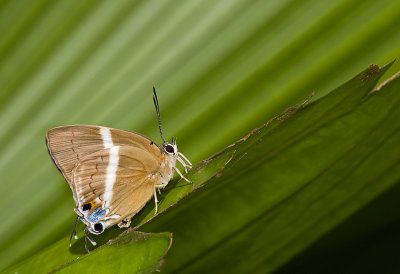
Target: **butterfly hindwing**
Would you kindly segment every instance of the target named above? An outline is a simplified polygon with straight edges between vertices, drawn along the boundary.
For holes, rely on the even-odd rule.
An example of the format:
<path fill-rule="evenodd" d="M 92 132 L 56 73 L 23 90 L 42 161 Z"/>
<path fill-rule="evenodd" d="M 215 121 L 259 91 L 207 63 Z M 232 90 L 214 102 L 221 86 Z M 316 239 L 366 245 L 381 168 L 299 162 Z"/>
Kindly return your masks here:
<path fill-rule="evenodd" d="M 160 160 L 147 151 L 137 147 L 123 145 L 101 150 L 87 156 L 80 162 L 73 171 L 73 184 L 76 192 L 77 208 L 77 213 L 86 219 L 87 223 L 91 223 L 90 218 L 91 214 L 99 208 L 103 209 L 105 214 L 96 220 L 104 223 L 106 228 L 120 222 L 124 219 L 128 219 L 139 211 L 148 201 L 152 196 L 156 182 L 160 180 L 159 166 Z"/>

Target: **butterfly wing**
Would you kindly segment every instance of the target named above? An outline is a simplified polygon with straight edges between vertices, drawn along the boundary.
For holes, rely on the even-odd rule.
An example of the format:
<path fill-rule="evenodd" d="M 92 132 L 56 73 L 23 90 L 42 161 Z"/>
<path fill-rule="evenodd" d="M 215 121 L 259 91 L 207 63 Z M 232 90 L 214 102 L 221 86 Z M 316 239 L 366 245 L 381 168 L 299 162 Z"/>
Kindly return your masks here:
<path fill-rule="evenodd" d="M 161 168 L 166 164 L 164 156 L 158 157 L 139 147 L 129 146 L 124 145 L 122 146 L 116 146 L 98 151 L 83 158 L 72 172 L 72 177 L 77 204 L 76 212 L 86 221 L 86 225 L 93 229 L 95 223 L 102 222 L 105 229 L 124 220 L 129 221 L 131 217 L 143 208 L 153 195 L 155 187 L 158 183 L 170 178 Z M 168 172 L 172 175 L 172 169 Z"/>
<path fill-rule="evenodd" d="M 127 145 L 144 149 L 155 155 L 161 155 L 160 148 L 149 139 L 137 133 L 116 129 L 104 127 L 88 125 L 72 125 L 54 128 L 48 131 L 46 138 L 46 142 L 50 156 L 57 167 L 63 175 L 72 189 L 74 187 L 71 185 L 72 171 L 79 162 L 88 155 L 103 149 L 121 145 Z"/>

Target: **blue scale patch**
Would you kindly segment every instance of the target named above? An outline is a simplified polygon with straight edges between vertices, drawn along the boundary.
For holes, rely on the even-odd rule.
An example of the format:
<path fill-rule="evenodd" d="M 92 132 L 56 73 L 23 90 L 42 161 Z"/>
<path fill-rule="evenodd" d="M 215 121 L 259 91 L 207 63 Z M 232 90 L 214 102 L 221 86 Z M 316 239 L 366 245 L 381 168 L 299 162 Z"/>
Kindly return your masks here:
<path fill-rule="evenodd" d="M 87 220 L 91 223 L 98 223 L 96 222 L 106 214 L 106 210 L 101 208 L 97 208 L 97 209 L 93 211 L 90 215 L 87 216 Z"/>

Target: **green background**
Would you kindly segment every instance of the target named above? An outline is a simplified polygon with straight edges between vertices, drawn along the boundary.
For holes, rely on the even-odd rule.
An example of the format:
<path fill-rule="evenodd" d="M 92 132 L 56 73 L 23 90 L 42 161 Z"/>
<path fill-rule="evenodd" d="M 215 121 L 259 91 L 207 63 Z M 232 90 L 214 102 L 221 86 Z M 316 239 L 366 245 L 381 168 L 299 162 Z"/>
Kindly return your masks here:
<path fill-rule="evenodd" d="M 372 63 L 382 65 L 398 57 L 400 50 L 400 3 L 396 1 L 215 1 L 17 1 L 0 2 L 0 146 L 0 269 L 29 256 L 68 234 L 74 223 L 73 200 L 69 188 L 50 161 L 44 142 L 44 135 L 49 128 L 61 125 L 79 123 L 97 124 L 140 132 L 159 142 L 157 127 L 151 98 L 152 86 L 157 87 L 166 137 L 177 136 L 179 149 L 194 163 L 215 153 L 290 106 L 315 92 L 314 98 L 319 98 L 352 77 Z M 399 190 L 394 189 L 375 199 L 376 206 L 367 205 L 345 223 L 342 227 L 353 227 L 356 222 L 373 225 L 385 209 L 389 216 L 384 223 L 391 223 L 397 216 L 390 201 L 395 201 Z M 304 249 L 296 259 L 287 263 L 288 269 L 295 269 L 301 262 L 318 258 L 315 254 L 327 254 L 334 259 L 341 253 L 332 248 L 335 243 L 334 236 L 327 236 L 309 249 Z M 348 235 L 348 242 L 355 237 L 348 230 L 338 227 L 339 234 Z M 350 244 L 349 253 L 354 254 L 360 250 Z M 396 62 L 388 73 L 396 72 L 400 66 Z M 207 218 L 207 212 L 199 211 L 199 218 Z M 150 232 L 164 232 L 156 229 Z M 185 214 L 178 217 L 184 220 Z"/>

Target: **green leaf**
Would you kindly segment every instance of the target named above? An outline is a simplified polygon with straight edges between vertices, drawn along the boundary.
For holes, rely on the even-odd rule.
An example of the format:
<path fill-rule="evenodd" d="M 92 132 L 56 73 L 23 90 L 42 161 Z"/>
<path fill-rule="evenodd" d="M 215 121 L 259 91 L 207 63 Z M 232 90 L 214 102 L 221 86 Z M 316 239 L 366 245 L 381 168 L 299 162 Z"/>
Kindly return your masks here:
<path fill-rule="evenodd" d="M 211 183 L 204 190 L 147 225 L 143 229 L 153 231 L 167 228 L 176 235 L 173 247 L 167 257 L 164 272 L 205 273 L 216 271 L 227 273 L 247 273 L 261 271 L 268 273 L 274 271 L 375 198 L 393 186 L 400 180 L 399 161 L 400 134 L 398 124 L 400 96 L 400 78 L 396 78 L 374 90 L 374 86 L 389 66 L 379 69 L 376 65 L 371 67 L 325 97 L 314 102 L 301 104 L 252 132 L 234 145 L 226 149 L 222 154 L 234 155 L 222 174 Z"/>
<path fill-rule="evenodd" d="M 46 250 L 24 262 L 7 270 L 7 272 L 14 273 L 29 273 L 38 272 L 47 273 L 51 272 L 70 273 L 93 273 L 97 272 L 106 273 L 111 273 L 115 272 L 124 273 L 150 273 L 156 271 L 161 265 L 162 259 L 168 250 L 172 242 L 172 235 L 168 233 L 152 234 L 130 231 L 87 254 L 81 249 L 72 248 L 71 253 L 66 252 L 69 240 L 65 239 L 53 245 Z"/>

